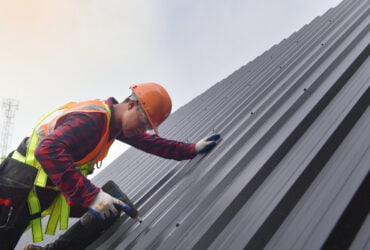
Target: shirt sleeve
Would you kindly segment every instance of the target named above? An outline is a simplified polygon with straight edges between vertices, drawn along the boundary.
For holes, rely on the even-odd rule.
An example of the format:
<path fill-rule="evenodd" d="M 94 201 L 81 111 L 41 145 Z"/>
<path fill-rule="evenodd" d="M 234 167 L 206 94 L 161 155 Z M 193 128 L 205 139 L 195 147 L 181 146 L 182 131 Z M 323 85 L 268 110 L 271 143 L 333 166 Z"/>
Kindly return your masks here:
<path fill-rule="evenodd" d="M 196 156 L 195 147 L 195 143 L 187 143 L 179 141 L 171 140 L 164 138 L 154 134 L 145 133 L 140 135 L 128 138 L 121 133 L 117 138 L 119 140 L 128 144 L 132 145 L 132 146 L 148 153 L 156 155 L 164 158 L 177 160 L 179 161 L 193 158 Z"/>
<path fill-rule="evenodd" d="M 99 118 L 99 113 L 89 113 L 89 115 L 82 113 L 72 113 L 61 119 L 53 132 L 41 141 L 35 151 L 35 156 L 50 179 L 58 188 L 62 192 L 66 199 L 68 204 L 73 206 L 78 204 L 87 207 L 93 200 L 99 189 L 84 176 L 76 167 L 74 162 L 81 160 L 89 152 L 96 146 L 100 139 L 104 125 L 100 124 L 103 119 Z"/>

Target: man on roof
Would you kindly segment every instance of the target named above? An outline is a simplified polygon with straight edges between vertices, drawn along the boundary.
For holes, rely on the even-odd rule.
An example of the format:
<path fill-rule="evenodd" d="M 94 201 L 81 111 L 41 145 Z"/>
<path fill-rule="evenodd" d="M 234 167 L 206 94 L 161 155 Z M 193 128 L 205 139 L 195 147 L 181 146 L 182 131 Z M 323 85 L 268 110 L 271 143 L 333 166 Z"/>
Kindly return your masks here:
<path fill-rule="evenodd" d="M 196 143 L 188 143 L 166 139 L 159 136 L 158 127 L 170 115 L 172 106 L 170 97 L 165 89 L 161 85 L 154 83 L 145 83 L 131 86 L 132 94 L 120 104 L 113 97 L 104 101 L 98 100 L 93 100 L 76 103 L 69 103 L 43 116 L 37 124 L 31 136 L 24 139 L 18 148 L 10 154 L 2 163 L 0 169 L 0 249 L 13 249 L 26 228 L 30 225 L 34 242 L 43 241 L 43 232 L 41 224 L 41 217 L 50 213 L 49 221 L 45 232 L 53 235 L 58 221 L 61 229 L 68 229 L 68 217 L 80 217 L 82 218 L 54 242 L 42 247 L 34 245 L 28 245 L 23 249 L 82 249 L 91 243 L 100 232 L 110 226 L 119 216 L 118 206 L 123 208 L 126 204 L 93 184 L 86 176 L 92 172 L 95 165 L 102 161 L 106 155 L 111 145 L 116 139 L 133 146 L 148 153 L 169 159 L 182 160 L 192 159 L 199 153 L 205 153 L 209 151 L 215 146 L 221 135 L 215 134 L 205 138 Z M 46 123 L 45 120 L 52 114 L 56 116 Z"/>

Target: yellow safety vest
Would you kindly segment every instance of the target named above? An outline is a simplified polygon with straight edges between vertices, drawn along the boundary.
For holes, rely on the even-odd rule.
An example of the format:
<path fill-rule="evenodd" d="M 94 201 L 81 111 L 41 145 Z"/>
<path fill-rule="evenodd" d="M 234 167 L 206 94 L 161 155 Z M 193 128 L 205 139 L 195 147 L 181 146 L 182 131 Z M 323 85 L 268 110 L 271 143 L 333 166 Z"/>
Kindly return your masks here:
<path fill-rule="evenodd" d="M 37 123 L 29 140 L 26 156 L 23 155 L 16 151 L 13 153 L 12 158 L 32 166 L 38 169 L 38 172 L 34 182 L 34 186 L 31 190 L 28 197 L 28 203 L 30 214 L 34 215 L 41 212 L 41 208 L 39 200 L 36 193 L 36 186 L 45 188 L 47 179 L 47 175 L 35 157 L 34 153 L 41 138 L 39 136 L 38 131 L 43 130 L 43 137 L 53 132 L 58 120 L 65 115 L 74 112 L 99 112 L 105 114 L 105 126 L 102 138 L 96 147 L 86 156 L 81 160 L 75 163 L 77 167 L 85 177 L 94 168 L 94 164 L 102 160 L 106 155 L 114 139 L 108 141 L 109 135 L 109 124 L 111 116 L 111 112 L 109 106 L 100 100 L 92 100 L 89 101 L 78 103 L 71 102 L 42 116 Z M 60 223 L 60 229 L 64 230 L 68 228 L 68 221 L 70 208 L 61 192 L 59 193 L 49 208 L 42 212 L 41 216 L 30 221 L 30 227 L 32 228 L 33 242 L 43 241 L 43 237 L 41 221 L 41 217 L 50 214 L 49 220 L 45 232 L 46 234 L 55 235 L 56 227 L 59 221 Z M 63 113 L 49 122 L 42 125 L 41 124 L 44 120 L 54 113 L 63 109 Z M 54 189 L 57 190 L 56 186 Z"/>

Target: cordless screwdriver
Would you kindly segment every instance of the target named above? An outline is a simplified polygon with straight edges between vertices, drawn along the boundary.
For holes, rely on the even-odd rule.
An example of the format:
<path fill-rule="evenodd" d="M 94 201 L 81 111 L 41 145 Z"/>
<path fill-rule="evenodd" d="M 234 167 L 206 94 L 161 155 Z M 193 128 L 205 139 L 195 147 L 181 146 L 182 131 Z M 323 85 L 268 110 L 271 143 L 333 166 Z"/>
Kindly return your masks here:
<path fill-rule="evenodd" d="M 102 190 L 107 193 L 120 200 L 126 205 L 124 207 L 116 205 L 116 209 L 117 208 L 125 212 L 127 215 L 141 223 L 143 222 L 142 218 L 140 217 L 138 211 L 135 206 L 130 200 L 127 195 L 123 192 L 115 182 L 111 180 L 110 180 L 102 186 Z"/>

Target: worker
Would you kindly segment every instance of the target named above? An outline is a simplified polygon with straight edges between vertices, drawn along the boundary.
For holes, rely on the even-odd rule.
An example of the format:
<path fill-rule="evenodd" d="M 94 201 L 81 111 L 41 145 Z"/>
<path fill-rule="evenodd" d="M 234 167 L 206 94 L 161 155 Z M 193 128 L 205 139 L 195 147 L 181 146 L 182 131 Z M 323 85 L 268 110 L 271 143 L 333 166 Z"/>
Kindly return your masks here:
<path fill-rule="evenodd" d="M 76 103 L 70 103 L 48 113 L 39 120 L 31 136 L 24 139 L 18 148 L 10 154 L 2 163 L 0 169 L 0 249 L 13 249 L 27 226 L 31 227 L 34 242 L 43 241 L 43 232 L 40 218 L 46 214 L 50 215 L 48 224 L 46 228 L 47 233 L 54 233 L 58 220 L 61 229 L 66 229 L 68 224 L 68 216 L 82 218 L 54 242 L 44 247 L 33 245 L 27 245 L 24 249 L 82 249 L 94 240 L 92 236 L 109 227 L 119 216 L 119 212 L 117 208 L 125 206 L 124 202 L 112 196 L 93 184 L 86 176 L 91 173 L 96 165 L 100 163 L 106 155 L 110 146 L 115 139 L 133 146 L 148 153 L 169 159 L 181 160 L 192 159 L 199 153 L 205 153 L 209 151 L 215 146 L 220 135 L 214 134 L 195 143 L 187 143 L 163 138 L 158 135 L 158 127 L 170 115 L 172 106 L 170 97 L 165 89 L 161 85 L 154 83 L 143 83 L 129 87 L 132 91 L 131 95 L 119 104 L 113 97 L 103 101 L 99 100 L 93 100 Z"/>

